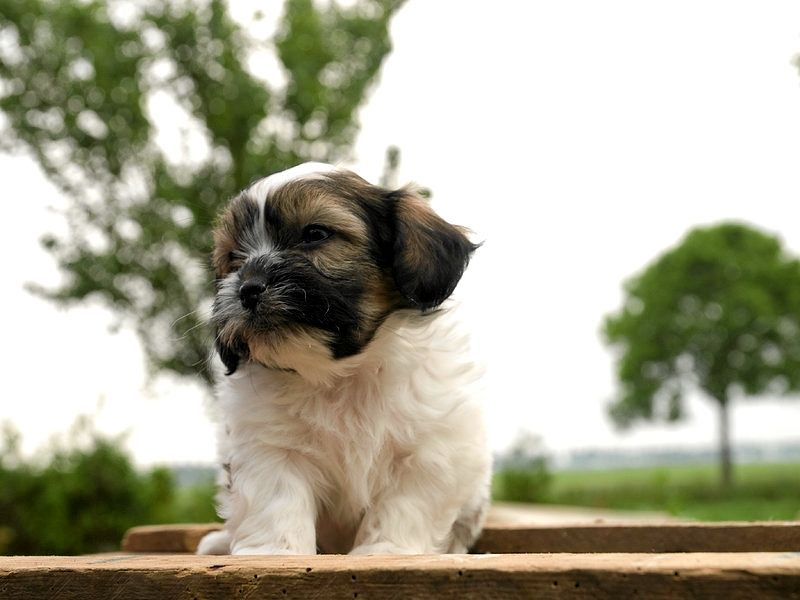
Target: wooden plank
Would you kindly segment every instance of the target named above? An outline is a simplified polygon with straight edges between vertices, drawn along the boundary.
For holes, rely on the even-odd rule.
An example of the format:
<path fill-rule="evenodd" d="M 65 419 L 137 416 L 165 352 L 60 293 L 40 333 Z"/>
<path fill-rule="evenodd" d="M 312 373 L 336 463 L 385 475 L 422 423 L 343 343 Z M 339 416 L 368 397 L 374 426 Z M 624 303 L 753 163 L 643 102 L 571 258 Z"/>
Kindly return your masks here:
<path fill-rule="evenodd" d="M 767 552 L 800 551 L 800 522 L 733 522 L 699 523 L 677 522 L 657 524 L 621 524 L 547 525 L 543 526 L 513 525 L 486 527 L 472 552 L 515 553 L 560 552 L 579 553 L 604 552 L 661 553 L 694 552 Z"/>
<path fill-rule="evenodd" d="M 493 524 L 485 528 L 473 551 L 480 553 L 530 553 L 553 552 L 583 553 L 598 552 L 670 553 L 679 552 L 767 552 L 800 551 L 800 522 L 774 522 L 688 523 L 676 522 L 657 524 L 621 524 L 545 525 L 541 526 Z M 219 528 L 218 524 L 150 526 L 133 528 L 127 532 L 123 541 L 123 550 L 130 552 L 193 552 L 200 538 L 209 531 Z"/>
<path fill-rule="evenodd" d="M 125 533 L 121 545 L 124 552 L 169 552 L 173 553 L 188 552 L 194 552 L 201 538 L 209 532 L 220 529 L 221 524 L 217 523 L 207 524 L 185 524 L 141 526 L 132 528 Z"/>
<path fill-rule="evenodd" d="M 724 598 L 728 600 L 760 598 L 800 599 L 800 553 L 789 553 L 685 554 L 539 554 L 410 556 L 349 556 L 335 555 L 298 557 L 258 556 L 128 555 L 69 557 L 0 557 L 0 596 L 5 600 L 40 598 L 87 600 L 103 598 L 171 599 L 288 598 L 397 598 L 412 599 L 430 597 L 465 600 L 481 598 L 614 598 L 644 597 L 657 599 L 695 597 Z"/>
<path fill-rule="evenodd" d="M 520 525 L 537 526 L 547 524 L 559 525 L 572 524 L 589 524 L 604 523 L 609 524 L 632 523 L 643 523 L 660 524 L 670 522 L 685 522 L 689 519 L 676 517 L 663 512 L 651 511 L 624 511 L 616 509 L 601 509 L 593 507 L 535 504 L 510 502 L 493 502 L 488 513 L 486 522 L 487 526 L 516 524 Z"/>

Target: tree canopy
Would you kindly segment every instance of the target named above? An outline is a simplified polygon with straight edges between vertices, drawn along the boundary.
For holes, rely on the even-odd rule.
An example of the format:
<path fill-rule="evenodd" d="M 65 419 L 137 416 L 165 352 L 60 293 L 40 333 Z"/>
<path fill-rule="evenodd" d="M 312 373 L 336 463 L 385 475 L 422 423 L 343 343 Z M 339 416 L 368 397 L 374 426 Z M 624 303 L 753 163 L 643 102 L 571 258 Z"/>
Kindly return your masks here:
<path fill-rule="evenodd" d="M 212 293 L 210 272 L 206 268 L 214 219 L 222 203 L 254 179 L 308 160 L 339 161 L 349 154 L 357 129 L 357 112 L 390 49 L 388 24 L 404 0 L 358 0 L 344 7 L 333 2 L 324 6 L 309 0 L 286 0 L 274 40 L 257 40 L 231 17 L 223 0 L 136 3 L 119 0 L 0 0 L 0 150 L 28 152 L 69 200 L 67 237 L 46 236 L 43 240 L 66 276 L 58 289 L 37 291 L 61 303 L 72 303 L 92 296 L 101 298 L 122 321 L 136 327 L 153 370 L 166 370 L 183 375 L 210 374 L 203 368 L 211 345 L 202 310 Z M 253 72 L 255 58 L 270 51 L 278 59 L 280 81 L 269 81 Z M 167 151 L 157 138 L 168 127 L 180 126 L 184 152 Z"/>
<path fill-rule="evenodd" d="M 621 309 L 605 319 L 604 332 L 608 342 L 618 351 L 617 366 L 619 393 L 610 406 L 611 419 L 622 428 L 640 420 L 675 420 L 684 416 L 687 393 L 698 391 L 716 402 L 720 409 L 722 479 L 730 482 L 730 448 L 728 428 L 728 406 L 733 398 L 764 395 L 784 395 L 800 391 L 800 262 L 786 253 L 777 238 L 740 223 L 727 223 L 693 230 L 678 244 L 624 284 L 625 301 Z"/>

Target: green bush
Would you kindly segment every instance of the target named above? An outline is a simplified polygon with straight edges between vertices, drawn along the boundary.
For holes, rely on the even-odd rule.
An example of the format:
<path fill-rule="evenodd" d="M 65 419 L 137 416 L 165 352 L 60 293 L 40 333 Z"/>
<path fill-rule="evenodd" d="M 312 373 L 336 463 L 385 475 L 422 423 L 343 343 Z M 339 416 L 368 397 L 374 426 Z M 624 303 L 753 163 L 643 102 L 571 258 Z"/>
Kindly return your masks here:
<path fill-rule="evenodd" d="M 533 502 L 544 501 L 547 496 L 551 478 L 545 462 L 541 461 L 539 465 L 531 465 L 528 469 L 518 468 L 509 468 L 498 471 L 494 476 L 493 487 L 493 495 L 496 500 L 524 502 Z"/>
<path fill-rule="evenodd" d="M 93 431 L 85 422 L 79 426 L 84 443 L 71 445 L 62 443 L 50 450 L 47 460 L 23 459 L 18 452 L 18 435 L 6 427 L 2 453 L 0 457 L 0 554 L 80 554 L 117 550 L 124 531 L 130 527 L 143 524 L 214 519 L 210 485 L 178 490 L 171 472 L 164 468 L 156 468 L 143 472 L 136 471 L 128 455 L 121 449 L 120 439 L 105 437 Z"/>
<path fill-rule="evenodd" d="M 521 431 L 506 452 L 497 457 L 495 461 L 495 471 L 492 487 L 492 492 L 494 500 L 524 502 L 540 502 L 546 500 L 552 478 L 549 468 L 548 457 L 540 437 L 530 432 Z"/>
<path fill-rule="evenodd" d="M 171 516 L 161 522 L 182 523 L 203 523 L 217 521 L 214 498 L 216 494 L 217 487 L 214 481 L 210 481 L 177 489 L 174 500 L 170 507 Z"/>

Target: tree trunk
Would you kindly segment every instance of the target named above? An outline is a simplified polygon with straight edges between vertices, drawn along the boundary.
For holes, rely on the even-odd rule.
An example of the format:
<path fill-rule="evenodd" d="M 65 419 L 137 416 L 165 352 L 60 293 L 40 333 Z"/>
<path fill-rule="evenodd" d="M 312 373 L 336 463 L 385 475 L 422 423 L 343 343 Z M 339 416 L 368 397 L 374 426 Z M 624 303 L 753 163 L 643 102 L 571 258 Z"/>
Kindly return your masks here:
<path fill-rule="evenodd" d="M 719 436 L 720 446 L 719 450 L 721 485 L 723 489 L 729 489 L 733 483 L 733 476 L 730 437 L 730 425 L 729 404 L 727 399 L 718 399 L 719 409 Z"/>

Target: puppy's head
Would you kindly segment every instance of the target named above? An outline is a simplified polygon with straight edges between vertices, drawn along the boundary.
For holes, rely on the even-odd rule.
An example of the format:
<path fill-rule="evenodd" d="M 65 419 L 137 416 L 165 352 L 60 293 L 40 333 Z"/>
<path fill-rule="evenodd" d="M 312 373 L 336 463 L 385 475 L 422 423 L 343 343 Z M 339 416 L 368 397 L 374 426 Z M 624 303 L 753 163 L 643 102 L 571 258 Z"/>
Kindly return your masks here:
<path fill-rule="evenodd" d="M 308 163 L 258 181 L 234 198 L 221 216 L 214 235 L 213 263 L 216 273 L 216 296 L 211 317 L 217 333 L 216 348 L 230 375 L 241 362 L 252 359 L 271 367 L 307 371 L 307 367 L 357 354 L 369 343 L 379 325 L 392 311 L 406 307 L 427 311 L 440 305 L 454 290 L 475 247 L 461 229 L 440 219 L 420 196 L 408 189 L 390 191 L 372 185 L 351 172 L 318 163 Z"/>

